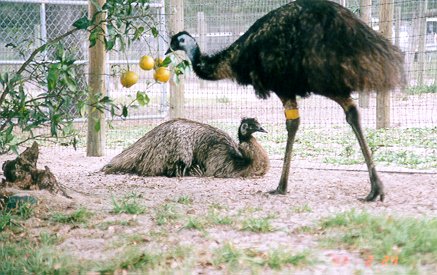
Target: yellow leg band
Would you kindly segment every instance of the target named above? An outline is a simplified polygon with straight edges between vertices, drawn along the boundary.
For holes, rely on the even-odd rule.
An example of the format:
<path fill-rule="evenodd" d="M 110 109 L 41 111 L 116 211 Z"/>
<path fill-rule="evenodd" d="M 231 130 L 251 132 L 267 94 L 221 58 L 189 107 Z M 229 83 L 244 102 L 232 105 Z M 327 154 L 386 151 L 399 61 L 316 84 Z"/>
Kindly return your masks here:
<path fill-rule="evenodd" d="M 286 109 L 285 111 L 285 115 L 286 119 L 291 120 L 292 120 L 296 119 L 300 117 L 299 114 L 299 110 L 297 109 Z"/>

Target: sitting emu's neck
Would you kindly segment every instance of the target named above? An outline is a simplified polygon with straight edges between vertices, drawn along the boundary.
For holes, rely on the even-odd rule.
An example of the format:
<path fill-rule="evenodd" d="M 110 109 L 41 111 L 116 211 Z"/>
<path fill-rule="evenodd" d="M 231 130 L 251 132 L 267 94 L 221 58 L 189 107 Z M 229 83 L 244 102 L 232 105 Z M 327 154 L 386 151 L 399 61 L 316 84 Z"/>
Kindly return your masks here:
<path fill-rule="evenodd" d="M 241 170 L 241 176 L 245 177 L 246 176 L 264 176 L 269 169 L 270 165 L 268 155 L 264 149 L 257 141 L 252 135 L 246 136 L 241 136 L 239 133 L 239 148 L 244 158 L 247 167 Z"/>

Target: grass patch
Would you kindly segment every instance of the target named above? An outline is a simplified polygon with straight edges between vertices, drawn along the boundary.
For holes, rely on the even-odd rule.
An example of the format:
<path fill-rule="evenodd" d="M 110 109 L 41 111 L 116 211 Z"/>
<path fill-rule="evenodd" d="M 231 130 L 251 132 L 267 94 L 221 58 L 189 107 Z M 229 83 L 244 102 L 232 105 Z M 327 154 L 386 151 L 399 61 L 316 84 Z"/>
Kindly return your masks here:
<path fill-rule="evenodd" d="M 208 209 L 207 221 L 215 225 L 230 225 L 234 224 L 234 221 L 232 217 L 224 215 L 221 215 L 218 209 L 210 207 L 209 211 Z"/>
<path fill-rule="evenodd" d="M 271 217 L 267 217 L 263 218 L 251 218 L 244 220 L 243 221 L 241 230 L 245 231 L 249 231 L 257 233 L 265 233 L 275 231 L 270 221 Z"/>
<path fill-rule="evenodd" d="M 8 239 L 8 237 L 4 234 L 0 236 L 0 274 L 66 274 L 79 273 L 82 269 L 77 265 L 77 261 L 66 256 L 53 246 L 58 242 L 57 236 L 47 233 L 41 233 L 38 238 L 31 239 L 22 238 L 15 240 Z"/>
<path fill-rule="evenodd" d="M 177 210 L 174 204 L 165 204 L 161 206 L 156 210 L 155 218 L 157 225 L 165 225 L 180 218 L 180 214 Z"/>
<path fill-rule="evenodd" d="M 416 95 L 428 93 L 437 93 L 437 85 L 435 84 L 431 84 L 433 85 L 422 85 L 410 86 L 405 89 L 405 92 L 408 94 L 412 95 Z"/>
<path fill-rule="evenodd" d="M 18 226 L 19 226 L 19 220 L 24 220 L 28 219 L 33 216 L 34 206 L 34 204 L 25 202 L 27 203 L 23 203 L 17 204 L 17 208 L 7 209 L 7 208 L 0 210 L 0 232 L 1 232 L 7 228 L 14 228 Z"/>
<path fill-rule="evenodd" d="M 80 207 L 80 208 L 71 213 L 67 214 L 59 212 L 52 214 L 51 219 L 53 221 L 58 223 L 71 224 L 82 224 L 87 222 L 93 215 L 93 213 L 89 211 L 85 208 L 84 207 Z"/>
<path fill-rule="evenodd" d="M 11 212 L 9 211 L 2 210 L 0 213 L 0 232 L 1 232 L 7 228 L 12 226 L 16 224 L 15 223 L 13 220 L 13 216 Z"/>
<path fill-rule="evenodd" d="M 363 254 L 370 254 L 377 261 L 381 262 L 387 257 L 397 257 L 399 264 L 403 264 L 411 266 L 418 264 L 437 264 L 437 219 L 432 219 L 422 220 L 410 218 L 398 218 L 373 216 L 365 212 L 359 213 L 353 211 L 349 211 L 327 219 L 321 222 L 322 228 L 329 231 L 323 239 L 325 244 L 332 247 L 342 247 L 353 250 L 358 250 Z"/>
<path fill-rule="evenodd" d="M 112 212 L 116 214 L 126 213 L 127 214 L 141 214 L 145 213 L 146 209 L 146 207 L 142 205 L 139 201 L 140 197 L 142 196 L 137 194 L 133 193 L 129 194 L 118 200 L 113 197 L 112 199 L 112 203 L 113 207 Z"/>
<path fill-rule="evenodd" d="M 288 251 L 281 249 L 276 249 L 268 252 L 265 260 L 264 261 L 263 265 L 269 266 L 270 268 L 278 270 L 284 268 L 282 267 L 289 265 L 296 266 L 304 266 L 309 264 L 310 262 L 308 258 L 309 252 L 303 252 L 295 254 L 292 254 Z"/>
<path fill-rule="evenodd" d="M 193 201 L 189 196 L 182 196 L 177 199 L 177 203 L 179 203 L 185 205 L 191 205 Z"/>
<path fill-rule="evenodd" d="M 222 264 L 227 264 L 235 267 L 235 266 L 239 264 L 240 260 L 243 256 L 244 255 L 242 251 L 238 249 L 231 243 L 226 243 L 221 247 L 216 249 L 213 254 L 213 259 L 212 263 L 216 266 L 218 266 Z"/>
<path fill-rule="evenodd" d="M 186 229 L 190 229 L 204 231 L 204 222 L 199 219 L 194 217 L 190 217 L 184 227 Z"/>
<path fill-rule="evenodd" d="M 251 248 L 242 250 L 237 248 L 231 243 L 227 243 L 213 251 L 213 259 L 212 261 L 213 265 L 218 266 L 225 264 L 231 268 L 236 269 L 260 267 L 268 267 L 275 270 L 280 270 L 286 267 L 294 266 L 295 267 L 300 267 L 308 265 L 314 262 L 309 259 L 310 254 L 306 251 L 297 253 L 292 253 L 285 249 L 280 248 L 264 252 L 259 251 Z"/>
<path fill-rule="evenodd" d="M 173 263 L 177 266 L 184 265 L 186 261 L 192 255 L 192 249 L 184 246 L 177 246 L 165 251 L 153 251 L 143 250 L 136 246 L 129 249 L 113 259 L 110 263 L 105 266 L 99 268 L 98 271 L 102 273 L 116 273 L 121 270 L 134 271 L 149 271 L 158 270 L 161 272 L 165 270 L 168 272 L 174 272 Z"/>
<path fill-rule="evenodd" d="M 293 207 L 292 211 L 295 213 L 307 213 L 312 212 L 312 211 L 311 207 L 307 204 L 303 204 L 305 205 Z"/>

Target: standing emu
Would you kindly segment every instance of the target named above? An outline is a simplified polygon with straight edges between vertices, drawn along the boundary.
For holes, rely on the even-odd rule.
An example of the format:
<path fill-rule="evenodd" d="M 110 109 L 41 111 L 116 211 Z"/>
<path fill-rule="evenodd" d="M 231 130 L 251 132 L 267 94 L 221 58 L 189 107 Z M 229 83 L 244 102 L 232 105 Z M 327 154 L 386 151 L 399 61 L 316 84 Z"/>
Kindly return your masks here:
<path fill-rule="evenodd" d="M 133 173 L 145 176 L 203 176 L 226 177 L 239 177 L 262 176 L 269 170 L 269 160 L 265 151 L 252 135 L 256 132 L 266 132 L 255 118 L 243 118 L 238 131 L 239 145 L 226 133 L 209 125 L 185 119 L 176 119 L 168 121 L 154 128 L 135 143 L 114 158 L 102 170 L 106 173 Z"/>
<path fill-rule="evenodd" d="M 281 100 L 285 110 L 286 124 L 288 135 L 281 178 L 278 187 L 270 194 L 286 194 L 292 149 L 296 132 L 300 122 L 298 107 L 296 96 L 306 97 L 313 93 L 332 99 L 342 107 L 346 115 L 346 120 L 351 126 L 358 140 L 368 168 L 371 185 L 371 191 L 364 200 L 373 201 L 380 197 L 382 202 L 384 198 L 384 187 L 378 176 L 360 125 L 357 107 L 351 97 L 353 91 L 369 92 L 374 90 L 386 92 L 403 82 L 403 60 L 402 53 L 386 39 L 357 18 L 349 10 L 335 3 L 322 0 L 297 0 L 272 11 L 258 20 L 238 39 L 226 49 L 212 55 L 202 54 L 194 38 L 184 31 L 173 36 L 167 53 L 178 50 L 185 51 L 192 64 L 194 72 L 202 79 L 210 80 L 231 79 L 242 85 L 252 85 L 258 97 L 264 99 L 270 97 L 270 91 L 274 92 Z"/>

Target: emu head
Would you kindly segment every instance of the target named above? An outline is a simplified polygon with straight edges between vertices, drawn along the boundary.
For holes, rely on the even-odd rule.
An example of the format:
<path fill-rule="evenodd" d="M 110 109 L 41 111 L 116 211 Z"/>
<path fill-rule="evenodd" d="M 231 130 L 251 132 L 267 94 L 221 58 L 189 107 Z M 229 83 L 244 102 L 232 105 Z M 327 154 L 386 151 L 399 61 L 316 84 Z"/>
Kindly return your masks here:
<path fill-rule="evenodd" d="M 186 52 L 191 61 L 194 56 L 196 51 L 199 51 L 198 45 L 194 38 L 187 32 L 186 31 L 182 31 L 172 36 L 169 49 L 166 51 L 166 55 L 174 51 L 181 50 Z"/>
<path fill-rule="evenodd" d="M 267 132 L 259 123 L 255 118 L 242 118 L 240 126 L 238 132 L 238 136 L 240 140 L 241 141 L 246 139 L 250 137 L 253 133 L 258 132 L 262 132 L 267 133 Z"/>

